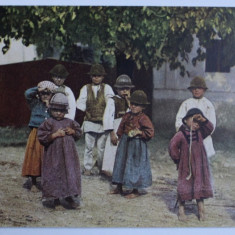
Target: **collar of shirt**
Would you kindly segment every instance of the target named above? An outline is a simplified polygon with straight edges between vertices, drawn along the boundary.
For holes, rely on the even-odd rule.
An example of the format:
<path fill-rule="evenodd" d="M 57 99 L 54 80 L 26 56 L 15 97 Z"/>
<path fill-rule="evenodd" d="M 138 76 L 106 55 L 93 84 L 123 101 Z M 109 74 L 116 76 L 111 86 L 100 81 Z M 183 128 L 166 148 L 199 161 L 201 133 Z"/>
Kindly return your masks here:
<path fill-rule="evenodd" d="M 100 85 L 92 85 L 92 89 L 94 93 L 96 99 L 97 96 L 97 93 L 100 89 Z"/>

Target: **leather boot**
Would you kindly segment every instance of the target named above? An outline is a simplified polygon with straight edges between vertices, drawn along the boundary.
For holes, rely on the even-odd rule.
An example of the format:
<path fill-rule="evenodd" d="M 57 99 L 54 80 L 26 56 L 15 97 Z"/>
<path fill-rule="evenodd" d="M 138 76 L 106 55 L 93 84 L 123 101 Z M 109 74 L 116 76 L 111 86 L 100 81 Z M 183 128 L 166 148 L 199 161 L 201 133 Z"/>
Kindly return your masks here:
<path fill-rule="evenodd" d="M 204 203 L 203 199 L 199 199 L 201 200 L 197 200 L 198 212 L 198 216 L 200 221 L 205 221 L 205 214 L 204 207 Z"/>

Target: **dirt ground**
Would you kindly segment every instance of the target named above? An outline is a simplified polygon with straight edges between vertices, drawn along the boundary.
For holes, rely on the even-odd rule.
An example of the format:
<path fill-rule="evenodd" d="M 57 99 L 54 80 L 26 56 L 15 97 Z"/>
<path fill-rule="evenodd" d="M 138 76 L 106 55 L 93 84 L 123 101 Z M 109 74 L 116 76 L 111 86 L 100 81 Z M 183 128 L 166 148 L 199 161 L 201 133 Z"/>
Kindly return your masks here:
<path fill-rule="evenodd" d="M 66 210 L 62 206 L 58 206 L 55 210 L 44 208 L 41 203 L 41 192 L 34 188 L 30 192 L 22 188 L 22 184 L 26 180 L 20 176 L 22 164 L 24 156 L 25 147 L 0 147 L 0 158 L 0 227 L 7 228 L 25 227 L 30 228 L 60 227 L 69 228 L 127 228 L 131 227 L 136 228 L 140 227 L 144 228 L 148 227 L 152 228 L 201 227 L 235 227 L 235 170 L 234 172 L 235 162 L 234 153 L 218 150 L 216 154 L 211 161 L 211 166 L 214 184 L 214 198 L 205 200 L 206 217 L 206 221 L 202 222 L 198 220 L 195 201 L 186 203 L 186 213 L 188 216 L 188 222 L 179 222 L 177 216 L 177 207 L 175 210 L 176 196 L 177 172 L 173 163 L 168 155 L 166 142 L 159 143 L 159 140 L 154 139 L 149 142 L 149 147 L 151 158 L 153 181 L 153 185 L 147 190 L 148 194 L 132 199 L 127 199 L 119 195 L 109 195 L 110 186 L 110 182 L 98 176 L 82 176 L 82 204 L 80 209 L 72 210 Z M 84 140 L 82 139 L 77 142 L 81 165 L 82 165 L 82 156 L 84 145 Z"/>

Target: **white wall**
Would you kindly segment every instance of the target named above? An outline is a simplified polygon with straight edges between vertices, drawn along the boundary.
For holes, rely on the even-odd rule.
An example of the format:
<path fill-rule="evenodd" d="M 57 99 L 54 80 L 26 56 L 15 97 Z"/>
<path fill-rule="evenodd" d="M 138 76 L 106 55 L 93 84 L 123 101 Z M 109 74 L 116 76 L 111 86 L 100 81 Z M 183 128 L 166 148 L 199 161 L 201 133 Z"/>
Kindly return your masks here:
<path fill-rule="evenodd" d="M 16 40 L 12 39 L 11 42 L 10 48 L 6 54 L 4 54 L 2 53 L 2 49 L 4 45 L 4 42 L 0 43 L 0 65 L 15 63 L 16 63 L 35 60 L 37 58 L 36 47 L 32 45 L 31 45 L 27 47 L 23 45 L 21 40 Z"/>
<path fill-rule="evenodd" d="M 205 73 L 205 61 L 198 63 L 195 68 L 192 64 L 185 64 L 190 73 L 190 77 L 181 77 L 178 70 L 171 71 L 167 63 L 162 66 L 159 70 L 153 69 L 153 98 L 152 102 L 153 106 L 153 111 L 152 115 L 153 121 L 156 126 L 163 126 L 173 128 L 176 114 L 182 101 L 192 96 L 190 91 L 186 88 L 189 86 L 191 80 L 197 75 L 202 76 L 205 78 L 208 89 L 204 95 L 214 104 L 217 118 L 217 127 L 225 128 L 229 130 L 235 130 L 235 67 L 230 68 L 230 73 Z M 190 58 L 195 54 L 198 46 L 198 41 L 195 39 L 195 46 Z"/>

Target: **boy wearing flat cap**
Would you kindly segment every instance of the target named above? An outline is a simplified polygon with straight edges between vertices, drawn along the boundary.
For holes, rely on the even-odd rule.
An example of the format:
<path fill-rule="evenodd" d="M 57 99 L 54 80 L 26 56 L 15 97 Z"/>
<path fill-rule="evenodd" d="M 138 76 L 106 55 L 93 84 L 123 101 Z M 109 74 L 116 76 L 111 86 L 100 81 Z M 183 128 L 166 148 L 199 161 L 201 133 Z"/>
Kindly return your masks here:
<path fill-rule="evenodd" d="M 214 128 L 213 131 L 214 131 L 216 124 L 216 120 L 215 109 L 213 105 L 208 99 L 204 97 L 204 94 L 208 88 L 207 89 L 206 83 L 204 78 L 198 76 L 194 77 L 190 84 L 188 88 L 191 92 L 193 96 L 193 97 L 186 100 L 182 103 L 180 107 L 176 116 L 176 120 L 175 124 L 176 130 L 177 132 L 182 124 L 182 120 L 183 118 L 189 110 L 193 108 L 197 108 L 201 110 L 207 119 L 212 123 Z M 208 137 L 203 140 L 207 155 L 209 157 L 213 156 L 215 153 L 211 136 L 212 132 Z"/>

